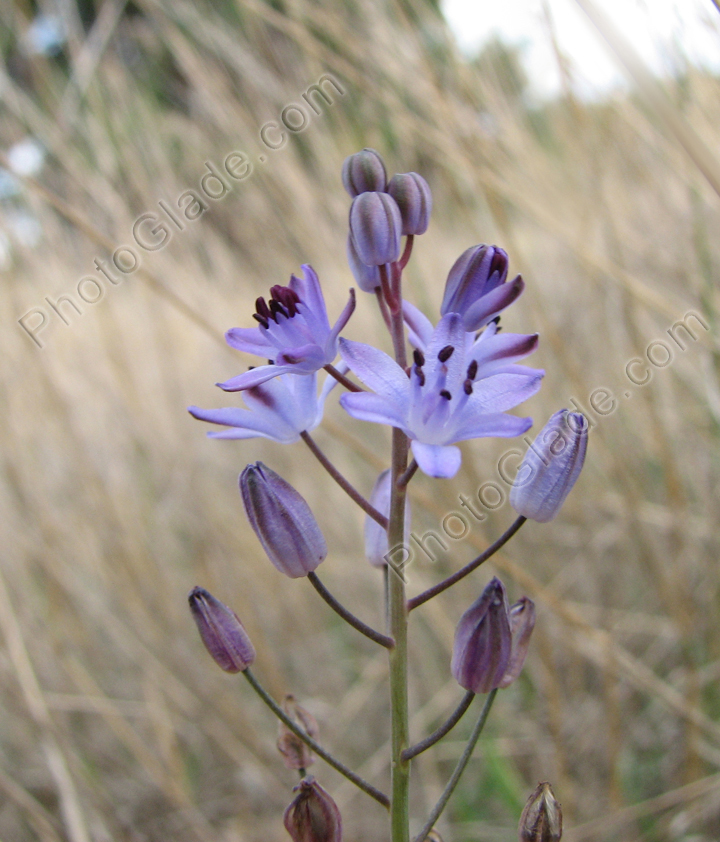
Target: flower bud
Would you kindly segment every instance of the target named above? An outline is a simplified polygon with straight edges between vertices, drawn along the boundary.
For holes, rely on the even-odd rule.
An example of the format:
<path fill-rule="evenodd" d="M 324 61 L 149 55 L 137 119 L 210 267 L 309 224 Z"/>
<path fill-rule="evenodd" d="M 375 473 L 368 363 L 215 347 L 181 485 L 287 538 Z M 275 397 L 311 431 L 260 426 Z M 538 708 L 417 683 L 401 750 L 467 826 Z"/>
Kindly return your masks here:
<path fill-rule="evenodd" d="M 247 465 L 240 477 L 240 488 L 247 516 L 250 523 L 271 561 L 278 570 L 291 578 L 300 578 L 315 570 L 327 555 L 327 546 L 321 531 L 306 501 L 290 484 L 262 463 Z"/>
<path fill-rule="evenodd" d="M 535 625 L 536 615 L 534 603 L 527 597 L 522 597 L 519 601 L 511 606 L 509 610 L 509 619 L 512 638 L 512 648 L 509 663 L 505 673 L 499 685 L 500 689 L 508 686 L 519 676 L 525 661 L 529 647 L 530 639 Z"/>
<path fill-rule="evenodd" d="M 428 227 L 432 204 L 432 196 L 429 186 L 423 177 L 416 173 L 395 174 L 388 184 L 387 191 L 397 204 L 401 214 L 403 235 L 419 235 L 425 233 Z"/>
<path fill-rule="evenodd" d="M 518 514 L 542 523 L 552 520 L 557 514 L 579 475 L 585 459 L 589 426 L 583 415 L 563 409 L 553 415 L 528 449 L 519 469 L 510 493 L 510 503 Z"/>
<path fill-rule="evenodd" d="M 400 211 L 394 199 L 385 192 L 366 192 L 358 195 L 352 202 L 349 218 L 350 232 L 355 250 L 361 262 L 369 266 L 378 266 L 395 261 L 399 258 L 402 223 Z"/>
<path fill-rule="evenodd" d="M 480 245 L 468 249 L 459 257 L 451 269 L 447 279 L 441 309 L 442 316 L 452 311 L 462 315 L 465 328 L 468 332 L 477 330 L 497 315 L 517 299 L 524 289 L 524 283 L 519 275 L 511 283 L 506 283 L 508 272 L 508 258 L 505 251 L 496 246 Z"/>
<path fill-rule="evenodd" d="M 385 566 L 389 548 L 387 532 L 372 518 L 366 515 L 364 529 L 365 551 L 366 557 L 372 566 L 380 568 Z M 380 473 L 373 488 L 369 501 L 374 508 L 385 516 L 389 518 L 390 510 L 392 483 L 391 470 L 388 469 Z M 406 496 L 404 531 L 406 536 L 410 529 L 410 503 Z"/>
<path fill-rule="evenodd" d="M 347 248 L 347 252 L 348 262 L 355 280 L 362 291 L 374 293 L 377 288 L 381 287 L 382 283 L 378 266 L 369 266 L 363 263 L 358 256 L 353 243 L 352 236 L 348 233 Z M 390 269 L 388 264 L 388 275 Z"/>
<path fill-rule="evenodd" d="M 562 835 L 562 814 L 560 805 L 555 798 L 549 783 L 542 781 L 528 799 L 522 813 L 519 824 L 519 842 L 560 842 Z"/>
<path fill-rule="evenodd" d="M 294 842 L 342 842 L 342 823 L 339 811 L 335 803 L 328 793 L 310 776 L 304 779 L 292 791 L 299 793 L 284 813 L 284 825 Z"/>
<path fill-rule="evenodd" d="M 504 586 L 498 578 L 493 578 L 473 605 L 463 614 L 456 629 L 451 667 L 452 674 L 462 687 L 475 693 L 487 693 L 500 686 L 510 662 L 512 647 L 512 637 L 508 613 L 508 607 Z"/>
<path fill-rule="evenodd" d="M 354 197 L 365 192 L 386 191 L 387 175 L 383 160 L 378 152 L 370 148 L 365 149 L 346 158 L 342 166 L 342 178 L 343 184 L 350 196 Z"/>
<path fill-rule="evenodd" d="M 287 769 L 294 770 L 307 769 L 314 761 L 314 755 L 309 747 L 280 720 L 279 725 L 277 747 L 283 758 L 284 765 Z M 293 695 L 287 694 L 282 704 L 283 711 L 293 722 L 311 738 L 316 739 L 319 733 L 317 721 L 310 713 L 298 704 Z"/>
<path fill-rule="evenodd" d="M 190 609 L 205 647 L 216 662 L 225 672 L 238 673 L 248 668 L 255 661 L 255 650 L 241 622 L 233 611 L 202 588 L 194 587 L 188 596 Z"/>

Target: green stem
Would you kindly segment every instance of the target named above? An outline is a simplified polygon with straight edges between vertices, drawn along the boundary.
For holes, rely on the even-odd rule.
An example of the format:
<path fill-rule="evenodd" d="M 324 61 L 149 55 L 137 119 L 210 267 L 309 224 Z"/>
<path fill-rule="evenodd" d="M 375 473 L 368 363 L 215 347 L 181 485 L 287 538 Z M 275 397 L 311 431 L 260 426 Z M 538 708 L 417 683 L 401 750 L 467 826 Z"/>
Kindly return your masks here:
<path fill-rule="evenodd" d="M 394 570 L 389 569 L 389 592 L 390 636 L 395 640 L 395 647 L 389 651 L 390 667 L 391 722 L 391 771 L 392 785 L 391 808 L 391 842 L 409 842 L 409 789 L 410 763 L 401 756 L 409 744 L 409 723 L 407 673 L 408 656 L 407 647 L 407 605 L 404 577 Z M 404 532 L 406 487 L 397 483 L 407 470 L 409 444 L 407 435 L 400 429 L 392 428 L 392 486 L 388 533 L 389 550 L 404 543 Z M 403 318 L 400 307 L 390 307 L 391 331 L 396 360 L 403 369 L 407 366 Z"/>
<path fill-rule="evenodd" d="M 248 668 L 243 671 L 243 675 L 262 700 L 272 711 L 288 728 L 294 734 L 306 744 L 320 757 L 358 787 L 388 809 L 390 803 L 388 797 L 336 759 L 305 732 L 288 716 L 257 680 L 249 668 Z"/>
<path fill-rule="evenodd" d="M 484 726 L 497 693 L 497 688 L 490 692 L 477 722 L 470 737 L 466 747 L 447 785 L 420 834 L 415 838 L 414 842 L 424 842 L 440 816 L 459 781 L 467 765 Z"/>

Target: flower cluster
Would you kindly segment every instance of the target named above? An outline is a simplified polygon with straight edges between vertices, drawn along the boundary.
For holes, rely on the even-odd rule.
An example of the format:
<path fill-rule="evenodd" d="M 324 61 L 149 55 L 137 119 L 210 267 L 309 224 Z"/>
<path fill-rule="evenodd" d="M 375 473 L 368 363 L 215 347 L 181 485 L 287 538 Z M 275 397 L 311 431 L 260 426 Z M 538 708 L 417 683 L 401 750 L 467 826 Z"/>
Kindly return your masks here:
<path fill-rule="evenodd" d="M 302 439 L 339 486 L 365 513 L 365 555 L 372 566 L 386 571 L 387 632 L 379 632 L 353 614 L 328 591 L 316 572 L 329 553 L 323 533 L 307 501 L 287 481 L 261 462 L 248 464 L 239 477 L 246 518 L 275 569 L 293 579 L 307 578 L 324 601 L 355 629 L 391 652 L 407 652 L 407 613 L 471 573 L 509 540 L 527 519 L 545 522 L 555 517 L 582 470 L 587 444 L 587 424 L 582 416 L 563 409 L 553 415 L 526 453 L 509 499 L 519 517 L 488 550 L 427 591 L 407 600 L 404 577 L 393 575 L 388 560 L 409 529 L 411 511 L 406 490 L 417 469 L 430 478 L 453 478 L 462 464 L 459 443 L 481 437 L 517 437 L 528 431 L 533 420 L 508 412 L 537 393 L 545 371 L 519 364 L 538 347 L 538 335 L 501 332 L 500 315 L 523 293 L 524 283 L 519 275 L 509 281 L 509 256 L 498 246 L 482 244 L 467 249 L 449 270 L 436 322 L 403 297 L 402 273 L 411 256 L 415 238 L 428 230 L 433 199 L 427 182 L 417 173 L 400 173 L 389 178 L 382 157 L 370 148 L 346 158 L 341 179 L 351 198 L 347 251 L 351 271 L 361 291 L 373 293 L 392 340 L 394 357 L 371 345 L 342 336 L 356 308 L 356 295 L 351 288 L 345 307 L 331 328 L 319 279 L 310 266 L 255 301 L 255 327 L 234 327 L 225 334 L 229 347 L 267 361 L 217 385 L 226 392 L 240 392 L 245 405 L 208 410 L 190 406 L 192 417 L 224 427 L 207 435 L 227 439 L 267 438 L 286 445 Z M 407 709 L 396 701 L 406 696 L 407 669 L 398 655 L 390 660 L 392 732 L 405 734 L 392 749 L 393 801 L 321 748 L 316 719 L 289 694 L 281 707 L 261 686 L 250 669 L 256 656 L 245 629 L 233 611 L 200 587 L 190 593 L 190 606 L 205 647 L 224 671 L 243 674 L 281 722 L 278 747 L 287 768 L 301 773 L 296 796 L 284 814 L 284 824 L 294 842 L 341 842 L 342 820 L 334 800 L 305 769 L 319 756 L 392 812 L 393 842 L 406 837 L 408 763 L 452 728 L 478 693 L 488 696 L 472 739 L 477 740 L 496 693 L 519 679 L 536 619 L 535 605 L 527 596 L 510 605 L 503 582 L 493 577 L 458 621 L 449 670 L 467 695 L 439 731 L 412 747 L 407 742 Z M 321 422 L 326 401 L 335 387 L 343 389 L 338 405 L 352 418 L 395 428 L 389 468 L 381 472 L 367 497 L 346 479 L 309 435 Z M 560 840 L 561 814 L 547 783 L 533 793 L 521 821 L 521 839 Z M 444 798 L 416 840 L 441 838 L 432 827 L 448 798 Z"/>

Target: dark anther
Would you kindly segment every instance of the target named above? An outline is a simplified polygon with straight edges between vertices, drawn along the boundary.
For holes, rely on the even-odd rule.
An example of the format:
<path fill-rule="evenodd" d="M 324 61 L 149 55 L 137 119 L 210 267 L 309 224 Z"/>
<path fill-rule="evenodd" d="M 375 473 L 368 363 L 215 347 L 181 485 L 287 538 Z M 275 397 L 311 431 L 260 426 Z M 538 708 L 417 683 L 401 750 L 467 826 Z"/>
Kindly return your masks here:
<path fill-rule="evenodd" d="M 476 360 L 473 360 L 469 365 L 467 371 L 467 377 L 470 381 L 474 380 L 478 370 L 478 364 Z"/>
<path fill-rule="evenodd" d="M 266 302 L 263 297 L 256 298 L 256 312 L 267 320 L 271 319 L 271 313 Z"/>
<path fill-rule="evenodd" d="M 438 354 L 438 359 L 441 363 L 445 363 L 452 355 L 455 349 L 452 345 L 447 345 L 440 350 Z"/>
<path fill-rule="evenodd" d="M 267 329 L 269 325 L 268 320 L 263 316 L 258 313 L 254 313 L 253 318 L 257 320 L 263 327 Z"/>
<path fill-rule="evenodd" d="M 425 359 L 423 354 L 420 350 L 416 349 L 413 352 L 413 358 L 416 366 L 421 367 L 425 365 Z"/>
<path fill-rule="evenodd" d="M 471 379 L 466 379 L 463 385 L 464 391 L 467 396 L 471 395 L 473 391 L 473 384 Z"/>
<path fill-rule="evenodd" d="M 451 400 L 452 396 L 450 392 L 448 390 L 444 389 L 439 392 L 441 397 L 445 398 L 447 400 Z"/>
<path fill-rule="evenodd" d="M 425 375 L 423 371 L 419 368 L 415 369 L 418 379 L 419 385 L 420 387 L 424 387 L 425 383 Z"/>
<path fill-rule="evenodd" d="M 270 309 L 272 317 L 277 323 L 277 318 L 278 314 L 281 314 L 287 318 L 288 316 L 287 310 L 284 307 L 278 300 L 272 299 L 269 304 Z"/>

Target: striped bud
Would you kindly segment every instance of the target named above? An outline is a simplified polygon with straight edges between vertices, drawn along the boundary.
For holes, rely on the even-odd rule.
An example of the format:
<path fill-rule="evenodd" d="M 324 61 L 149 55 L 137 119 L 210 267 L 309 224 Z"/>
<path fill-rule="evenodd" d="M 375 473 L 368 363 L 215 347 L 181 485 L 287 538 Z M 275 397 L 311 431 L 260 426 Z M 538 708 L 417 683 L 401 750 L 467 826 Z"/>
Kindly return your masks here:
<path fill-rule="evenodd" d="M 397 174 L 393 176 L 388 185 L 387 190 L 388 194 L 393 197 L 401 213 L 403 235 L 421 235 L 427 230 L 432 206 L 432 196 L 429 185 L 419 174 L 412 172 L 403 174 Z"/>
<path fill-rule="evenodd" d="M 248 520 L 273 564 L 278 570 L 291 578 L 300 578 L 315 570 L 327 555 L 327 545 L 313 514 L 303 497 L 285 480 L 262 463 L 247 465 L 240 477 L 240 489 Z"/>
<path fill-rule="evenodd" d="M 386 170 L 382 158 L 378 152 L 370 148 L 366 148 L 348 157 L 343 161 L 342 172 L 342 180 L 345 188 L 351 197 L 367 192 L 385 191 L 387 180 Z"/>
<path fill-rule="evenodd" d="M 248 668 L 255 661 L 255 650 L 241 622 L 234 612 L 203 588 L 195 587 L 189 594 L 190 609 L 205 647 L 216 662 L 225 672 L 238 673 Z"/>
<path fill-rule="evenodd" d="M 351 206 L 349 217 L 350 231 L 355 251 L 360 261 L 369 266 L 378 266 L 396 261 L 400 253 L 401 234 L 403 225 L 400 211 L 394 199 L 385 192 L 364 192 L 355 197 Z"/>
<path fill-rule="evenodd" d="M 582 469 L 586 453 L 589 427 L 584 415 L 563 409 L 554 414 L 528 449 L 516 476 L 509 498 L 512 507 L 521 515 L 539 522 L 548 522 L 554 518 L 577 480 Z"/>

